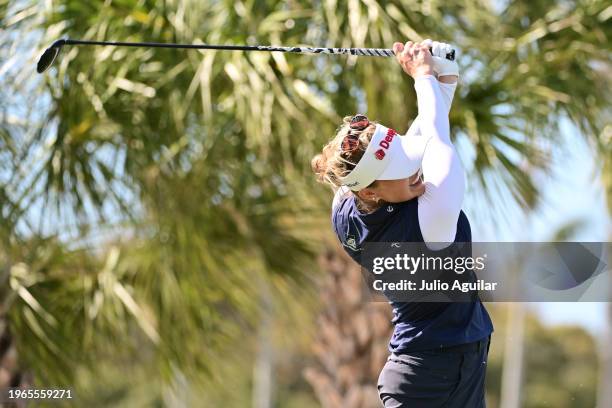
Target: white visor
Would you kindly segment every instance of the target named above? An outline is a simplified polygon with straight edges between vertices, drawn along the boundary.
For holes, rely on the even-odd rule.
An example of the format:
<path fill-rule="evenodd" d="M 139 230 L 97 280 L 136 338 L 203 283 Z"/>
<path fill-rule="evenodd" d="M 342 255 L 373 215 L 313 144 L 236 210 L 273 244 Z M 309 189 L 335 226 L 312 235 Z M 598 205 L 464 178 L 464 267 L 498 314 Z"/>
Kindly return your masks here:
<path fill-rule="evenodd" d="M 423 154 L 429 138 L 421 135 L 399 135 L 392 129 L 377 124 L 375 132 L 365 152 L 353 170 L 345 177 L 341 179 L 342 185 L 348 187 L 355 192 L 366 187 L 376 180 L 391 180 L 407 178 L 415 174 L 421 166 Z"/>

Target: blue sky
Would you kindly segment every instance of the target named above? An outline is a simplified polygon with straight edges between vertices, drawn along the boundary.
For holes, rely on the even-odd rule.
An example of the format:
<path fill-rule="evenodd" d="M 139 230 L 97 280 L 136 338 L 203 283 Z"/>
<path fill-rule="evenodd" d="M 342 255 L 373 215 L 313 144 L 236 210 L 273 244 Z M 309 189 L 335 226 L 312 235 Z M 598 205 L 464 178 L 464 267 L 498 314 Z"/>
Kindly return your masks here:
<path fill-rule="evenodd" d="M 610 217 L 608 213 L 597 160 L 586 144 L 583 137 L 573 129 L 569 129 L 566 137 L 572 150 L 559 155 L 556 160 L 553 177 L 545 186 L 545 195 L 550 204 L 530 215 L 530 226 L 535 235 L 544 237 L 555 225 L 560 226 L 564 221 L 572 219 L 583 219 L 586 223 L 585 228 L 580 231 L 575 240 L 588 241 L 607 241 L 610 234 Z M 607 304 L 594 302 L 578 302 L 574 303 L 540 303 L 531 305 L 547 324 L 561 324 L 574 323 L 582 325 L 596 335 L 603 333 L 606 327 Z"/>
<path fill-rule="evenodd" d="M 473 224 L 475 241 L 548 241 L 557 229 L 569 221 L 580 220 L 584 223 L 584 227 L 578 230 L 573 240 L 578 241 L 595 242 L 608 241 L 611 231 L 611 224 L 601 178 L 601 167 L 597 163 L 597 158 L 581 134 L 567 119 L 561 123 L 562 140 L 552 152 L 551 174 L 539 176 L 537 182 L 542 192 L 542 203 L 534 211 L 523 215 L 516 207 L 510 214 L 511 221 L 498 229 L 485 225 Z M 597 336 L 603 333 L 606 327 L 607 303 L 586 302 L 558 303 L 531 303 L 530 308 L 539 314 L 545 324 L 579 324 Z M 466 207 L 479 207 L 476 203 L 469 202 L 479 198 L 467 195 Z"/>

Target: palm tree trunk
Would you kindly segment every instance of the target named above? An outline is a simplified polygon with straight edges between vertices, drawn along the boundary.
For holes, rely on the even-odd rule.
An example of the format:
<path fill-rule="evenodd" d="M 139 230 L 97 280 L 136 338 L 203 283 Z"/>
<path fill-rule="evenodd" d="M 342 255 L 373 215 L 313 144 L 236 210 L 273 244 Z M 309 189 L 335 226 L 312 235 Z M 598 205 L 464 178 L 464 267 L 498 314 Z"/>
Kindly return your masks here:
<path fill-rule="evenodd" d="M 17 351 L 10 330 L 7 314 L 9 292 L 8 288 L 10 273 L 10 262 L 7 254 L 0 254 L 0 261 L 4 264 L 0 271 L 0 396 L 5 397 L 9 388 L 26 388 L 33 382 L 28 374 L 23 372 L 19 367 Z M 0 406 L 25 406 L 25 403 L 9 405 L 11 404 L 2 405 L 4 401 L 0 400 Z"/>
<path fill-rule="evenodd" d="M 21 374 L 17 368 L 17 357 L 16 352 L 9 329 L 6 313 L 6 299 L 8 295 L 8 285 L 10 269 L 8 261 L 3 258 L 4 266 L 0 272 L 0 328 L 0 395 L 5 395 L 7 389 L 18 386 L 21 382 Z"/>
<path fill-rule="evenodd" d="M 607 329 L 604 335 L 604 340 L 600 345 L 600 354 L 601 358 L 600 365 L 600 374 L 598 392 L 597 408 L 612 408 L 612 350 L 609 348 L 612 343 L 612 277 L 609 272 L 608 277 L 609 286 L 608 291 L 608 304 Z M 607 203 L 609 212 L 612 212 L 612 161 L 609 155 L 605 155 L 604 159 L 602 175 L 602 183 L 606 191 Z M 606 249 L 610 260 L 610 252 L 612 245 L 608 244 L 612 241 L 612 235 L 609 235 Z"/>
<path fill-rule="evenodd" d="M 328 251 L 326 255 L 321 257 L 320 262 L 325 275 L 321 287 L 322 310 L 318 320 L 319 335 L 314 345 L 314 353 L 318 361 L 316 366 L 307 368 L 304 372 L 305 378 L 312 386 L 323 408 L 349 407 L 354 408 L 380 408 L 380 403 L 376 386 L 379 373 L 385 362 L 388 353 L 387 346 L 391 330 L 389 305 L 385 302 L 369 302 L 359 266 L 337 247 Z"/>
<path fill-rule="evenodd" d="M 5 390 L 11 387 L 14 382 L 12 366 L 11 362 L 12 358 L 11 354 L 14 354 L 11 337 L 8 331 L 7 323 L 5 319 L 1 319 L 0 322 L 0 389 L 3 395 Z"/>
<path fill-rule="evenodd" d="M 500 408 L 520 408 L 521 404 L 521 390 L 523 362 L 525 306 L 523 303 L 517 302 L 508 304 L 508 317 L 506 331 L 506 339 L 503 369 Z"/>
<path fill-rule="evenodd" d="M 601 364 L 599 385 L 598 390 L 598 399 L 597 408 L 612 408 L 612 351 L 610 348 L 610 344 L 612 344 L 612 299 L 608 304 L 607 329 L 604 336 L 604 340 L 600 345 Z M 612 278 L 609 277 L 609 293 L 612 294 Z"/>
<path fill-rule="evenodd" d="M 2 313 L 0 313 L 0 396 L 5 397 L 9 388 L 19 388 L 26 389 L 32 381 L 19 367 L 17 352 L 11 335 L 8 326 L 8 322 Z M 7 407 L 25 407 L 25 400 L 19 402 L 15 404 L 4 404 L 3 406 L 4 401 L 0 400 L 0 406 Z"/>
<path fill-rule="evenodd" d="M 272 342 L 272 308 L 270 291 L 266 283 L 260 280 L 262 316 L 258 330 L 258 346 L 253 373 L 253 385 L 252 404 L 253 408 L 272 408 L 273 404 L 273 356 L 274 352 Z"/>

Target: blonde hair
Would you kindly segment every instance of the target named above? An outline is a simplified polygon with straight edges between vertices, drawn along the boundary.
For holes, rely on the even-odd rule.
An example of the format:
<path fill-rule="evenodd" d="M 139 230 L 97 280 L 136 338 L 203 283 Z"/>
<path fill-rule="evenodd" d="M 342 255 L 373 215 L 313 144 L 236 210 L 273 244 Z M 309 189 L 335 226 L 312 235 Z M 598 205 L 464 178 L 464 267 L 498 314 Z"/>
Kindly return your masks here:
<path fill-rule="evenodd" d="M 360 131 L 352 130 L 353 134 L 358 134 L 358 145 L 353 151 L 342 151 L 341 146 L 342 142 L 347 135 L 350 129 L 351 116 L 347 116 L 343 118 L 343 123 L 338 129 L 336 134 L 333 139 L 324 146 L 321 153 L 316 155 L 311 161 L 311 166 L 313 171 L 316 175 L 318 182 L 330 185 L 335 192 L 341 185 L 341 179 L 350 173 L 360 160 L 368 146 L 375 131 L 376 123 L 372 122 L 364 129 Z"/>

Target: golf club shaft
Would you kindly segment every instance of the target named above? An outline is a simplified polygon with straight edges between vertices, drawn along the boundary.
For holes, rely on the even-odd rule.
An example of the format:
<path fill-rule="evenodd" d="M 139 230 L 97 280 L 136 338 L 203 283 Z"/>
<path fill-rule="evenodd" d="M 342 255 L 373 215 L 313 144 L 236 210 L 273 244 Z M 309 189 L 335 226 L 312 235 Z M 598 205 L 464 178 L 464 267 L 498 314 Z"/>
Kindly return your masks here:
<path fill-rule="evenodd" d="M 65 39 L 63 44 L 74 45 L 90 45 L 113 46 L 144 47 L 187 49 L 205 49 L 228 50 L 257 51 L 272 51 L 298 53 L 316 53 L 342 55 L 344 54 L 362 56 L 370 56 L 391 57 L 395 55 L 392 49 L 370 48 L 335 48 L 313 47 L 295 47 L 273 46 L 247 46 L 225 45 L 189 44 L 163 43 L 137 42 L 90 41 L 88 40 L 79 40 Z M 446 58 L 450 60 L 454 60 L 454 49 L 452 53 L 447 54 Z"/>

